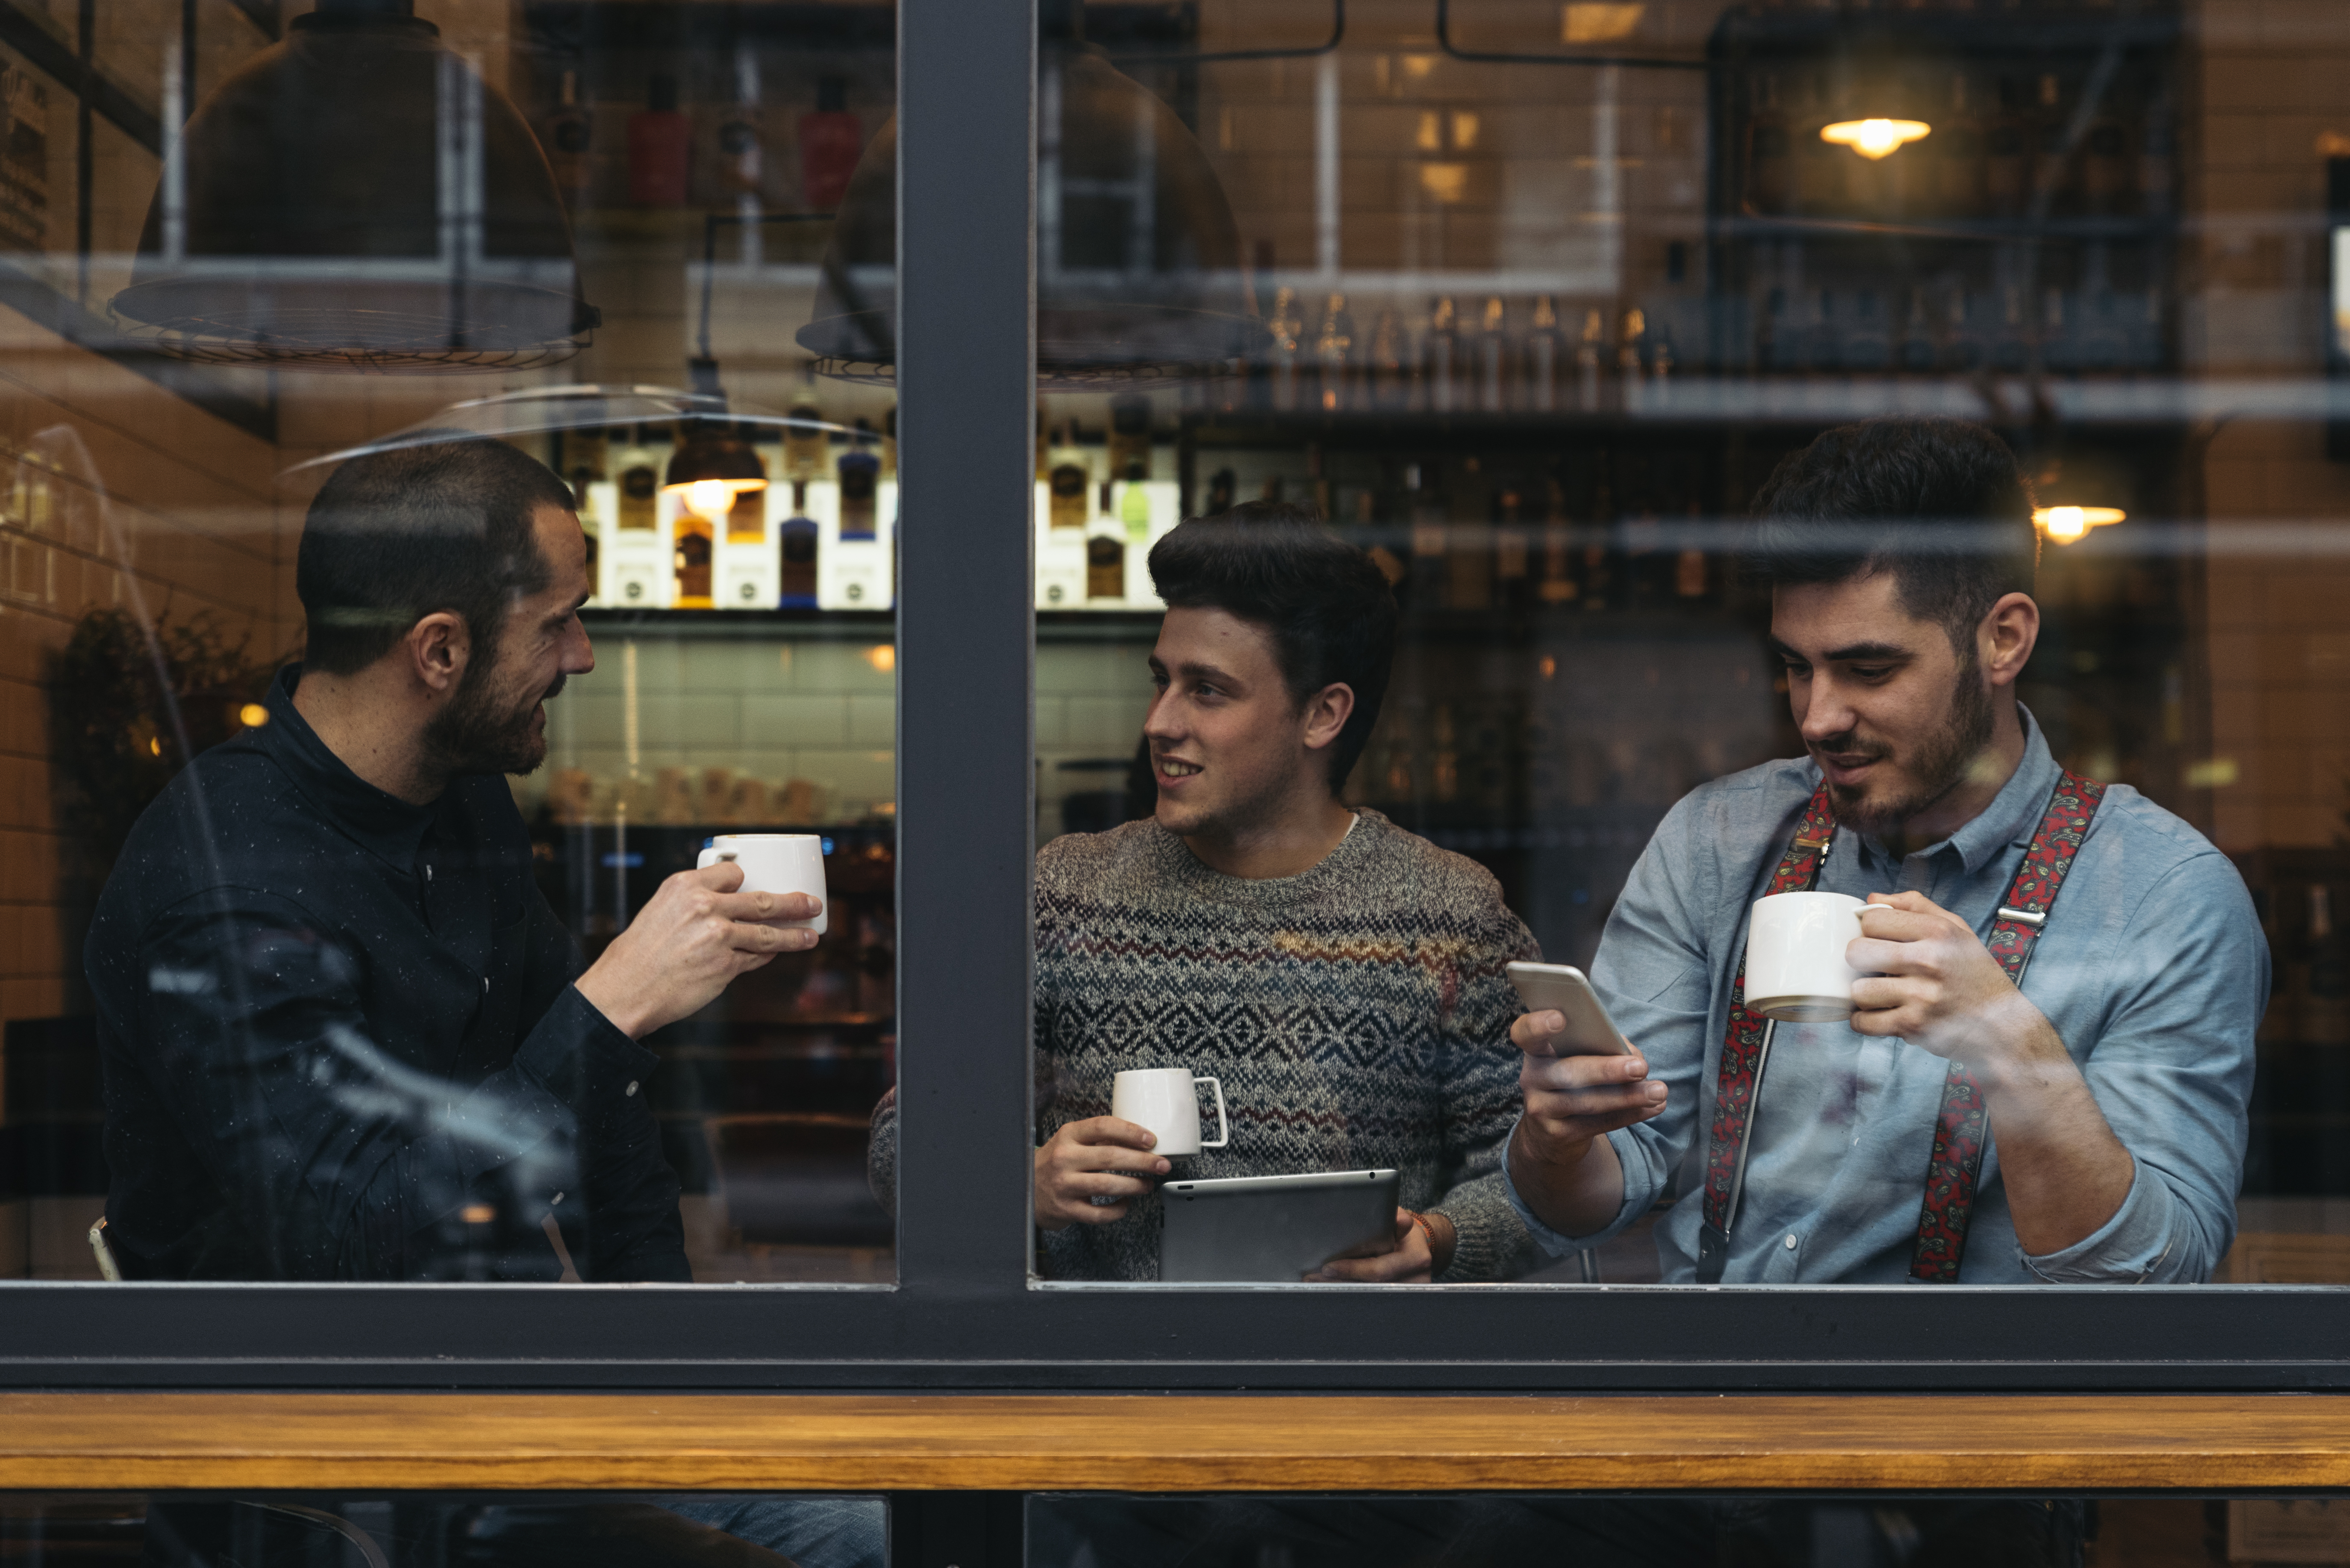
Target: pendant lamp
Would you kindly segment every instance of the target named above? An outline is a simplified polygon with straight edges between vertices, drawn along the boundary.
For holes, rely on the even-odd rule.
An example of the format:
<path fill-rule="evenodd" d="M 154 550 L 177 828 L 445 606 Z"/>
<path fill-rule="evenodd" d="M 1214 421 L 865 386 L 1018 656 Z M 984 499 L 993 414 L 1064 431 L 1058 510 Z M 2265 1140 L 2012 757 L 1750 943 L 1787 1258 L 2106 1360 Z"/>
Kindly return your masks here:
<path fill-rule="evenodd" d="M 178 132 L 142 232 L 130 285 L 111 301 L 114 313 L 159 350 L 202 360 L 383 371 L 509 370 L 568 358 L 599 318 L 582 296 L 568 221 L 543 151 L 515 105 L 440 41 L 437 27 L 412 16 L 412 0 L 320 0 L 316 11 L 293 18 L 287 36 L 231 74 Z"/>
<path fill-rule="evenodd" d="M 1220 371 L 1234 358 L 1253 354 L 1265 334 L 1244 283 L 1238 228 L 1226 195 L 1197 137 L 1164 102 L 1077 38 L 1076 8 L 1068 5 L 1064 36 L 1045 38 L 1040 58 L 1036 372 L 1040 387 L 1063 389 L 1176 379 Z M 893 275 L 897 245 L 895 120 L 868 144 L 848 184 L 824 263 L 812 318 L 796 335 L 827 375 L 868 380 L 893 379 L 898 327 Z"/>

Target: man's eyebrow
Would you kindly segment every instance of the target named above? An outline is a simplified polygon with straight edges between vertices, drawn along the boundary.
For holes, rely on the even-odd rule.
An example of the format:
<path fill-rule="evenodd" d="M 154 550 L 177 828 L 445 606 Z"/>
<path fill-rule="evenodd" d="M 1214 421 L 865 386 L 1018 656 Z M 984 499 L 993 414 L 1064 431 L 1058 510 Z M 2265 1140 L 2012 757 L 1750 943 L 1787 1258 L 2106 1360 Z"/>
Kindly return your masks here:
<path fill-rule="evenodd" d="M 1824 661 L 1877 662 L 1898 662 L 1913 657 L 1911 650 L 1899 645 L 1878 642 L 1861 642 L 1829 650 L 1823 657 Z M 1781 658 L 1801 663 L 1810 661 L 1807 657 L 1773 636 L 1767 636 L 1766 640 L 1771 649 Z"/>
<path fill-rule="evenodd" d="M 1186 661 L 1176 666 L 1176 672 L 1186 679 L 1203 679 L 1235 685 L 1241 684 L 1238 678 L 1223 669 L 1210 663 L 1196 661 Z"/>

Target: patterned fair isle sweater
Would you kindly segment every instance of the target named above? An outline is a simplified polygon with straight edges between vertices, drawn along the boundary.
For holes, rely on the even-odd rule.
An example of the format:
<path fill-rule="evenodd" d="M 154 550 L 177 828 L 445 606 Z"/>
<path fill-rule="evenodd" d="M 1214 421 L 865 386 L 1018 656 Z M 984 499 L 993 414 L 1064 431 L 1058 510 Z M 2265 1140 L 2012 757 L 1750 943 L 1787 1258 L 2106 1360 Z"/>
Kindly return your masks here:
<path fill-rule="evenodd" d="M 1039 854 L 1036 913 L 1037 1133 L 1040 1143 L 1069 1122 L 1109 1114 L 1114 1075 L 1121 1070 L 1179 1065 L 1222 1081 L 1232 1120 L 1230 1147 L 1172 1160 L 1176 1178 L 1216 1178 L 1392 1167 L 1400 1170 L 1402 1205 L 1448 1216 L 1459 1240 L 1445 1282 L 1492 1281 L 1525 1272 L 1536 1259 L 1503 1191 L 1499 1162 L 1519 1109 L 1518 1055 L 1506 1033 L 1520 1009 L 1503 966 L 1539 952 L 1486 869 L 1405 831 L 1367 808 L 1340 845 L 1312 869 L 1292 877 L 1249 881 L 1211 871 L 1154 819 L 1053 840 Z M 1151 1281 L 1157 1277 L 1161 1205 L 1149 1196 L 1111 1225 L 1074 1225 L 1039 1237 L 1041 1272 L 1060 1280 Z M 897 1122 L 893 1092 L 875 1113 L 869 1168 L 876 1193 L 893 1212 Z M 1203 1132 L 1214 1136 L 1212 1106 L 1203 1111 Z"/>

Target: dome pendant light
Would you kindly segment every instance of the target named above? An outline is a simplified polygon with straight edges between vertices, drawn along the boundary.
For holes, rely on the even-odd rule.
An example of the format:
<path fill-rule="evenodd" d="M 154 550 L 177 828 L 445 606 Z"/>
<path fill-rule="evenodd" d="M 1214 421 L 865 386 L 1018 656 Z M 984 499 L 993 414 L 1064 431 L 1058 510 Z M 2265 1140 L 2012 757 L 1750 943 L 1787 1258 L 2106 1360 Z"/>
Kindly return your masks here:
<path fill-rule="evenodd" d="M 1081 6 L 1066 3 L 1041 7 L 1047 33 L 1039 59 L 1039 206 L 1046 213 L 1120 212 L 1119 218 L 1047 219 L 1038 237 L 1036 319 L 1037 380 L 1040 388 L 1063 389 L 1177 379 L 1215 372 L 1262 346 L 1265 330 L 1244 287 L 1238 226 L 1215 171 L 1195 135 L 1163 100 L 1116 68 L 1102 50 L 1081 43 Z M 796 335 L 824 374 L 867 381 L 894 379 L 897 313 L 890 272 L 897 261 L 895 121 L 867 146 L 841 202 L 810 321 Z M 1054 199 L 1056 182 L 1082 189 L 1087 200 Z"/>
<path fill-rule="evenodd" d="M 203 360 L 380 371 L 508 369 L 554 362 L 575 354 L 599 315 L 582 296 L 568 222 L 545 154 L 514 103 L 440 42 L 437 27 L 412 16 L 412 0 L 320 0 L 316 12 L 293 18 L 287 36 L 231 74 L 177 133 L 143 229 L 130 286 L 114 296 L 112 310 L 161 352 Z"/>

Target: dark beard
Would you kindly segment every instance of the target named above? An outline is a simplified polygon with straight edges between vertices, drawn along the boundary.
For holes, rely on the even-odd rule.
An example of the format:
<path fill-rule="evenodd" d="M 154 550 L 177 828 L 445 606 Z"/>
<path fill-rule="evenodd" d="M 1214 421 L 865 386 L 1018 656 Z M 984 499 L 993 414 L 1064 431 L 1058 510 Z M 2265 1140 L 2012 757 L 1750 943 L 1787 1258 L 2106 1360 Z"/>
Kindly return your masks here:
<path fill-rule="evenodd" d="M 1837 823 L 1856 832 L 1880 838 L 1936 805 L 1964 782 L 1973 763 L 1990 742 L 1994 724 L 1992 701 L 1972 659 L 1969 659 L 1955 678 L 1947 724 L 1923 748 L 1910 769 L 1920 784 L 1909 796 L 1884 802 L 1869 801 L 1863 792 L 1831 784 L 1830 805 Z M 1814 750 L 1833 753 L 1855 751 L 1849 735 L 1832 737 Z"/>
<path fill-rule="evenodd" d="M 543 736 L 534 733 L 533 722 L 539 702 L 554 699 L 563 690 L 568 677 L 559 673 L 552 685 L 516 710 L 495 680 L 497 663 L 494 659 L 468 672 L 448 707 L 430 721 L 422 742 L 435 770 L 448 776 L 470 774 L 530 774 L 544 762 L 546 748 Z"/>

